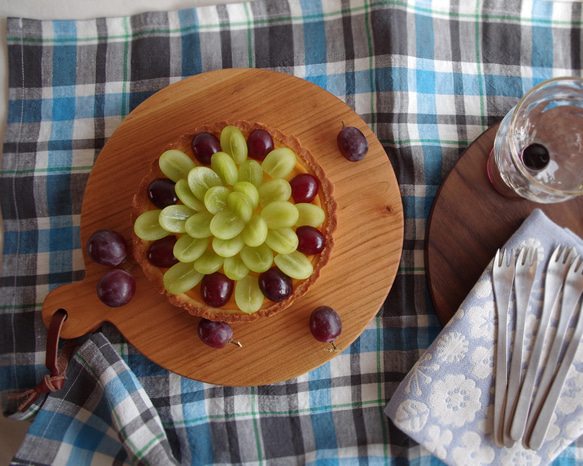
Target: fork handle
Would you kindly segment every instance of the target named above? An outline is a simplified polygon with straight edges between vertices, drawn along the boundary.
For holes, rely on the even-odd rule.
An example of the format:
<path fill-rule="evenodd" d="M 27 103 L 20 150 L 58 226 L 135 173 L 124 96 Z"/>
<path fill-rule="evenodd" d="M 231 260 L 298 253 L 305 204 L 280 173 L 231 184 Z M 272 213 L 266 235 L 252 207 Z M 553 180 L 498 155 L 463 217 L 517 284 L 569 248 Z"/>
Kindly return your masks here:
<path fill-rule="evenodd" d="M 506 403 L 504 414 L 504 443 L 506 447 L 510 447 L 514 444 L 514 440 L 510 436 L 511 424 L 515 414 L 515 410 L 520 391 L 522 375 L 522 366 L 524 361 L 523 350 L 524 334 L 526 315 L 531 291 L 534 279 L 534 274 L 529 276 L 516 272 L 515 281 L 516 306 L 515 319 L 516 323 L 510 368 L 510 373 L 507 386 Z"/>
<path fill-rule="evenodd" d="M 552 415 L 554 412 L 564 384 L 573 361 L 581 339 L 583 336 L 583 301 L 580 306 L 577 324 L 571 340 L 568 345 L 563 359 L 549 390 L 543 405 L 534 425 L 532 432 L 528 441 L 529 448 L 536 450 L 542 445 L 548 429 Z"/>
<path fill-rule="evenodd" d="M 544 342 L 552 311 L 556 304 L 559 293 L 560 285 L 559 281 L 556 286 L 544 285 L 547 290 L 557 290 L 552 295 L 546 294 L 543 305 L 543 309 L 539 326 L 534 345 L 516 406 L 515 411 L 510 430 L 510 437 L 516 441 L 520 440 L 523 436 L 529 412 L 529 408 L 532 397 L 537 372 L 544 347 Z"/>
<path fill-rule="evenodd" d="M 545 366 L 539 383 L 538 390 L 531 404 L 531 411 L 528 417 L 527 423 L 529 430 L 533 430 L 533 425 L 536 414 L 541 408 L 544 398 L 550 387 L 553 381 L 553 377 L 558 366 L 560 354 L 564 343 L 564 336 L 568 329 L 568 325 L 575 310 L 579 293 L 574 287 L 568 286 L 563 286 L 563 295 L 559 317 L 559 323 L 545 363 Z"/>

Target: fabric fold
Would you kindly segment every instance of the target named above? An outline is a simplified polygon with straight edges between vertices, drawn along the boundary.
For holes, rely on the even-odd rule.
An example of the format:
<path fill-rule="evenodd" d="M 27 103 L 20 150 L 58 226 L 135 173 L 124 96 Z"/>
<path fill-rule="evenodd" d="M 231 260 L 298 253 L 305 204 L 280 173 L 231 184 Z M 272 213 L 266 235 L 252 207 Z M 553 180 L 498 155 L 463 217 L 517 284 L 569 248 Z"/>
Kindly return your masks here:
<path fill-rule="evenodd" d="M 42 456 L 50 464 L 63 464 L 76 461 L 70 456 L 72 451 L 82 454 L 83 450 L 91 451 L 94 460 L 100 458 L 111 458 L 120 463 L 129 464 L 171 465 L 177 463 L 174 457 L 159 415 L 138 379 L 102 333 L 94 333 L 86 340 L 74 355 L 70 362 L 65 383 L 62 389 L 47 396 L 28 430 L 27 437 L 13 459 L 13 464 L 40 464 L 39 451 L 44 452 Z M 79 464 L 84 464 L 79 457 Z"/>

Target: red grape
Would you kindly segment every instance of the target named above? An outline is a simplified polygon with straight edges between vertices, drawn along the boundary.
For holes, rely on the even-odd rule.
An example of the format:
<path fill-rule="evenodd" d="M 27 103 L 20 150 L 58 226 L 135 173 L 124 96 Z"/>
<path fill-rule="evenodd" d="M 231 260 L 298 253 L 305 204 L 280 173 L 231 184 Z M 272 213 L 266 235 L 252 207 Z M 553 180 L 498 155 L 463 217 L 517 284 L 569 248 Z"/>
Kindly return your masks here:
<path fill-rule="evenodd" d="M 210 165 L 212 155 L 217 152 L 221 151 L 220 141 L 217 137 L 209 133 L 200 133 L 193 138 L 191 146 L 196 159 L 201 163 L 205 165 Z"/>
<path fill-rule="evenodd" d="M 261 161 L 266 157 L 266 155 L 274 149 L 274 144 L 273 140 L 271 136 L 267 131 L 260 129 L 255 129 L 249 136 L 247 140 L 248 152 L 248 156 L 254 159 Z"/>
<path fill-rule="evenodd" d="M 311 203 L 318 193 L 319 187 L 318 179 L 313 175 L 307 173 L 303 173 L 296 176 L 289 182 L 292 189 L 292 197 L 296 203 Z"/>
<path fill-rule="evenodd" d="M 351 162 L 362 160 L 366 154 L 369 146 L 366 138 L 362 132 L 358 128 L 350 126 L 346 126 L 337 134 L 337 144 L 340 151 L 345 158 Z"/>
<path fill-rule="evenodd" d="M 296 234 L 298 238 L 298 244 L 297 249 L 300 253 L 311 255 L 320 253 L 325 248 L 325 237 L 318 229 L 308 225 L 297 227 Z"/>
<path fill-rule="evenodd" d="M 293 286 L 292 279 L 276 267 L 273 267 L 259 275 L 259 286 L 264 296 L 271 300 L 271 301 L 278 302 L 282 301 L 291 295 L 293 291 Z"/>
<path fill-rule="evenodd" d="M 200 338 L 205 344 L 218 349 L 223 348 L 232 341 L 233 331 L 230 325 L 224 322 L 212 321 L 203 318 L 199 323 L 198 328 L 198 334 Z"/>
<path fill-rule="evenodd" d="M 312 312 L 309 323 L 311 332 L 315 339 L 322 342 L 332 342 L 339 336 L 342 330 L 342 322 L 335 310 L 328 306 L 319 306 Z"/>
<path fill-rule="evenodd" d="M 524 165 L 528 168 L 532 170 L 541 170 L 545 168 L 548 164 L 550 160 L 549 150 L 544 145 L 537 143 L 532 143 L 524 148 L 522 154 L 522 158 Z"/>
<path fill-rule="evenodd" d="M 152 181 L 149 185 L 147 190 L 150 201 L 158 208 L 162 209 L 170 205 L 174 205 L 178 202 L 178 198 L 175 192 L 175 183 L 171 180 L 167 178 L 159 178 Z"/>
<path fill-rule="evenodd" d="M 162 268 L 169 268 L 179 262 L 174 255 L 173 250 L 175 244 L 178 239 L 174 236 L 168 236 L 155 241 L 149 246 L 147 254 L 148 261 L 154 266 Z"/>
<path fill-rule="evenodd" d="M 134 277 L 129 273 L 120 269 L 113 269 L 103 275 L 97 285 L 97 294 L 100 300 L 110 307 L 118 307 L 127 304 L 134 296 L 136 289 L 136 283 Z"/>
<path fill-rule="evenodd" d="M 87 242 L 86 249 L 89 256 L 93 261 L 101 265 L 112 266 L 117 266 L 127 257 L 128 249 L 125 240 L 122 235 L 115 231 L 110 229 L 102 229 L 93 233 Z"/>
<path fill-rule="evenodd" d="M 213 307 L 220 307 L 226 304 L 229 300 L 232 294 L 234 287 L 234 281 L 219 272 L 215 272 L 215 273 L 204 276 L 201 282 L 201 294 L 205 303 Z"/>

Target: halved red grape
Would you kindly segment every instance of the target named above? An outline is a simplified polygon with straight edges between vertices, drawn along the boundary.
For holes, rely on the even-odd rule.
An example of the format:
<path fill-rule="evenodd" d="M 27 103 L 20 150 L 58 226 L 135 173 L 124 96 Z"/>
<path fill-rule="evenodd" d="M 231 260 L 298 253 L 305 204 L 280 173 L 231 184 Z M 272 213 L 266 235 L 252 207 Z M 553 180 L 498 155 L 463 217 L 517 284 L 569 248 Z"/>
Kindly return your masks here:
<path fill-rule="evenodd" d="M 228 343 L 232 342 L 233 331 L 230 325 L 224 322 L 213 321 L 205 319 L 203 319 L 199 322 L 198 329 L 198 334 L 201 340 L 207 345 L 217 349 L 224 348 Z"/>
<path fill-rule="evenodd" d="M 261 161 L 265 159 L 266 155 L 274 149 L 274 144 L 272 136 L 266 131 L 261 129 L 257 129 L 251 132 L 247 140 L 248 156 L 254 159 Z"/>
<path fill-rule="evenodd" d="M 312 312 L 309 324 L 311 332 L 315 339 L 322 342 L 332 342 L 339 336 L 342 330 L 342 323 L 339 316 L 335 310 L 328 306 L 319 306 Z"/>
<path fill-rule="evenodd" d="M 162 209 L 170 205 L 174 205 L 179 201 L 175 191 L 175 183 L 171 180 L 167 178 L 159 178 L 152 181 L 149 185 L 147 190 L 150 201 L 158 208 Z"/>
<path fill-rule="evenodd" d="M 217 152 L 221 151 L 220 140 L 212 134 L 204 132 L 197 135 L 193 138 L 191 146 L 196 159 L 201 163 L 205 165 L 210 165 L 212 155 Z"/>
<path fill-rule="evenodd" d="M 265 297 L 272 301 L 277 302 L 283 301 L 285 299 L 290 296 L 293 291 L 293 286 L 292 279 L 281 271 L 278 267 L 273 267 L 259 275 L 259 287 Z"/>
<path fill-rule="evenodd" d="M 346 126 L 337 134 L 337 144 L 340 151 L 345 158 L 351 162 L 362 160 L 366 154 L 369 146 L 366 138 L 362 132 L 358 128 L 350 126 Z"/>
<path fill-rule="evenodd" d="M 298 238 L 298 245 L 297 249 L 300 253 L 311 255 L 320 253 L 325 248 L 325 237 L 318 229 L 308 225 L 297 227 L 296 234 Z"/>
<path fill-rule="evenodd" d="M 319 187 L 318 179 L 313 174 L 303 173 L 296 176 L 289 182 L 292 189 L 292 197 L 296 203 L 311 203 L 318 193 Z"/>
<path fill-rule="evenodd" d="M 134 277 L 129 273 L 121 269 L 113 269 L 103 275 L 97 285 L 97 294 L 100 300 L 108 306 L 113 307 L 118 307 L 127 304 L 134 296 L 136 289 L 136 283 Z"/>
<path fill-rule="evenodd" d="M 178 239 L 174 236 L 167 236 L 163 238 L 152 242 L 148 249 L 147 256 L 149 262 L 156 267 L 165 268 L 169 268 L 179 262 L 174 255 L 173 250 L 175 244 Z"/>
<path fill-rule="evenodd" d="M 118 266 L 126 257 L 128 252 L 128 248 L 124 238 L 120 233 L 110 229 L 101 229 L 93 233 L 87 241 L 86 249 L 89 256 L 93 261 L 101 265 L 112 266 Z"/>
<path fill-rule="evenodd" d="M 232 294 L 234 287 L 234 281 L 230 279 L 220 272 L 216 272 L 204 276 L 201 282 L 201 294 L 205 303 L 213 307 L 220 307 L 226 304 L 229 300 Z"/>

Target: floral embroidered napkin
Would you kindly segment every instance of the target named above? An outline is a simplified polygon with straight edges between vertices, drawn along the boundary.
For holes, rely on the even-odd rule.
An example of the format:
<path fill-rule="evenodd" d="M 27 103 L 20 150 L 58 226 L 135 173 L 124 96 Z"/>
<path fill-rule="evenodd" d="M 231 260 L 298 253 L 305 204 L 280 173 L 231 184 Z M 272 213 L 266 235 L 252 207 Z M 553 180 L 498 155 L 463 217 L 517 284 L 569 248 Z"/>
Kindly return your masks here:
<path fill-rule="evenodd" d="M 491 262 L 455 315 L 401 383 L 385 410 L 386 415 L 393 420 L 396 426 L 445 462 L 452 465 L 481 464 L 529 464 L 535 466 L 549 463 L 583 433 L 583 343 L 579 348 L 562 393 L 544 442 L 539 450 L 535 451 L 525 448 L 518 442 L 511 448 L 496 448 L 491 435 L 493 421 L 496 312 L 491 277 Z M 583 241 L 572 232 L 555 224 L 540 210 L 536 208 L 506 244 L 504 248 L 514 248 L 526 245 L 537 246 L 539 262 L 535 281 L 529 303 L 526 322 L 525 352 L 527 358 L 538 326 L 538 319 L 542 307 L 544 275 L 549 257 L 558 245 L 573 246 L 583 255 Z M 550 328 L 546 339 L 554 333 Z"/>

